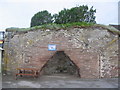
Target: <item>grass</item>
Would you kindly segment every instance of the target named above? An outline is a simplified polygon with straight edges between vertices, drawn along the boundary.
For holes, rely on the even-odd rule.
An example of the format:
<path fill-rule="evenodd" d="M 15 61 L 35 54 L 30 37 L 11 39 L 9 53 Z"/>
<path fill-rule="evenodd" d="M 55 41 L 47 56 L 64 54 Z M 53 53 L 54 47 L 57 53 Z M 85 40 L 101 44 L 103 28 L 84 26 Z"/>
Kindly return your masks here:
<path fill-rule="evenodd" d="M 69 30 L 69 28 L 76 28 L 74 27 L 81 28 L 94 28 L 92 29 L 97 28 L 105 29 L 113 33 L 118 34 L 120 35 L 120 31 L 119 31 L 114 28 L 109 26 L 109 27 L 105 25 L 91 23 L 83 22 L 76 22 L 74 23 L 70 23 L 62 24 L 58 24 L 54 23 L 41 25 L 40 26 L 36 26 L 28 28 L 14 28 L 16 27 L 7 28 L 6 31 L 11 32 L 24 32 L 36 30 L 40 30 L 38 29 L 44 30 L 48 29 L 53 30 L 58 30 L 62 29 Z"/>
<path fill-rule="evenodd" d="M 39 25 L 41 26 L 36 26 L 28 28 L 14 28 L 16 27 L 7 28 L 6 31 L 14 31 L 12 32 L 17 31 L 19 32 L 20 31 L 30 31 L 31 30 L 44 29 L 42 30 L 47 29 L 57 30 L 62 29 L 67 29 L 68 28 L 82 26 L 83 27 L 87 26 L 91 26 L 95 24 L 92 23 L 82 22 L 77 22 L 73 23 L 61 24 L 52 23 L 50 24 Z"/>

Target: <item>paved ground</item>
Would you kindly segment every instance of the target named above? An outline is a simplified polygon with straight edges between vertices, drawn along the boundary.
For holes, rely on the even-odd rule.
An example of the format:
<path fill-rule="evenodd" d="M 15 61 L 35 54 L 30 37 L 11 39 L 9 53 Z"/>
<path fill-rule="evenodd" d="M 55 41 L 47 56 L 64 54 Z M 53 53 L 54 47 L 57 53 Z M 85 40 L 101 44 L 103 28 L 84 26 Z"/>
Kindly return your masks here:
<path fill-rule="evenodd" d="M 0 72 L 0 90 L 2 89 L 2 76 Z"/>
<path fill-rule="evenodd" d="M 18 80 L 15 80 L 13 76 L 9 76 L 5 75 L 3 77 L 2 87 L 5 88 L 118 88 L 118 80 L 117 78 L 105 79 L 82 79 L 74 76 L 66 75 L 55 75 L 49 76 L 45 75 L 47 76 L 42 76 L 36 79 L 37 78 L 27 77 L 19 77 Z"/>

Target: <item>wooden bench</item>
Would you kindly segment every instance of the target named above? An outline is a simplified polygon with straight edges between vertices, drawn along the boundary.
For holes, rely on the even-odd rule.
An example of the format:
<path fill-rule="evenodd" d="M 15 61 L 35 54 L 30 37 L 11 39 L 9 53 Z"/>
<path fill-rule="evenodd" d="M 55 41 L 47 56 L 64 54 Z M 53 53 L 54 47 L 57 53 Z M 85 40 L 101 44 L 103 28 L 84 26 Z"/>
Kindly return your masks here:
<path fill-rule="evenodd" d="M 22 77 L 22 76 L 26 75 L 24 76 L 32 76 L 37 78 L 39 74 L 39 69 L 31 68 L 17 68 L 16 71 L 17 69 L 16 78 L 15 76 L 16 80 L 18 75 Z"/>

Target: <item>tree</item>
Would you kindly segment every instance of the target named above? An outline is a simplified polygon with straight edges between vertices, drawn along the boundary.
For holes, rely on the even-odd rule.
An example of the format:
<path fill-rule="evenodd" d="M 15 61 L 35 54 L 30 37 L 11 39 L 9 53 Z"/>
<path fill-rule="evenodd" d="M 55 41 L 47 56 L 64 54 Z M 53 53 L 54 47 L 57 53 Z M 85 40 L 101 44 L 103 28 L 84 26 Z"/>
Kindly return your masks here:
<path fill-rule="evenodd" d="M 61 10 L 58 14 L 54 14 L 52 17 L 51 12 L 50 14 L 47 10 L 41 11 L 37 13 L 32 17 L 31 22 L 31 27 L 36 26 L 42 25 L 45 24 L 53 23 L 62 24 L 76 22 L 89 22 L 96 23 L 95 19 L 96 17 L 95 18 L 96 8 L 94 11 L 93 6 L 89 9 L 87 5 L 81 5 L 83 6 L 74 7 L 70 9 L 65 9 Z"/>
<path fill-rule="evenodd" d="M 52 17 L 54 17 L 54 22 L 59 24 L 64 23 L 79 22 L 89 22 L 96 23 L 95 20 L 95 16 L 94 16 L 96 12 L 97 11 L 93 9 L 93 5 L 90 9 L 90 11 L 87 5 L 84 6 L 83 4 L 82 6 L 76 7 L 74 7 L 70 9 L 66 9 L 62 10 L 57 14 L 56 14 Z"/>
<path fill-rule="evenodd" d="M 86 13 L 85 18 L 85 22 L 91 22 L 96 23 L 95 19 L 96 17 L 94 15 L 96 11 L 97 10 L 93 10 L 93 6 L 92 6 L 89 11 L 89 12 Z"/>
<path fill-rule="evenodd" d="M 50 13 L 46 10 L 42 11 L 41 11 L 37 13 L 32 17 L 31 22 L 31 27 L 36 26 L 42 25 L 45 24 L 52 23 L 52 17 Z"/>
<path fill-rule="evenodd" d="M 64 23 L 68 23 L 71 18 L 70 17 L 69 10 L 67 9 L 63 9 L 65 10 L 62 10 L 58 13 L 60 14 L 55 14 L 53 15 L 54 19 L 54 22 L 60 24 Z"/>

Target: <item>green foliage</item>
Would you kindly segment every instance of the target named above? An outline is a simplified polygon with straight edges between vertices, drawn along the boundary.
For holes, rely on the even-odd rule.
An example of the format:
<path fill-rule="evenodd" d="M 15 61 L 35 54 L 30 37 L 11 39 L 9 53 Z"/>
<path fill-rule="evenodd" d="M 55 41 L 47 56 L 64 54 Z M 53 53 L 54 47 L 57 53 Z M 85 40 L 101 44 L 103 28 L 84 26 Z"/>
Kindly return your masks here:
<path fill-rule="evenodd" d="M 52 23 L 52 17 L 50 13 L 46 10 L 39 12 L 34 15 L 31 20 L 31 27 L 36 26 L 42 25 L 45 24 Z"/>
<path fill-rule="evenodd" d="M 59 14 L 55 14 L 53 15 L 54 21 L 55 23 L 60 24 L 69 23 L 70 18 L 71 20 L 70 14 L 68 9 L 63 9 L 65 10 L 60 11 Z"/>
<path fill-rule="evenodd" d="M 81 5 L 83 6 L 75 7 L 74 7 L 70 9 L 66 9 L 62 10 L 57 14 L 55 14 L 52 16 L 47 10 L 41 11 L 37 13 L 32 17 L 31 22 L 31 27 L 35 26 L 39 26 L 40 25 L 52 23 L 63 24 L 69 23 L 80 22 L 89 22 L 96 23 L 95 18 L 96 18 L 95 16 L 96 10 L 93 9 L 93 6 L 89 9 L 87 5 Z"/>
<path fill-rule="evenodd" d="M 93 26 L 94 24 L 94 23 L 80 22 L 76 22 L 74 23 L 70 23 L 62 24 L 58 24 L 54 23 L 41 25 L 40 26 L 36 26 L 28 28 L 14 28 L 16 27 L 7 28 L 6 31 L 7 31 L 10 32 L 8 31 L 15 32 L 24 32 L 32 30 L 45 29 L 50 29 L 54 30 L 65 29 L 73 27 L 77 27 L 82 26 L 82 27 Z"/>
<path fill-rule="evenodd" d="M 83 6 L 85 5 L 77 7 L 70 8 L 72 9 L 67 9 L 61 10 L 58 14 L 54 14 L 53 16 L 54 18 L 54 22 L 58 24 L 72 23 L 75 22 L 89 22 L 96 23 L 95 19 L 95 15 L 94 15 L 96 12 L 97 11 L 93 9 L 93 6 L 89 9 L 87 5 Z"/>

